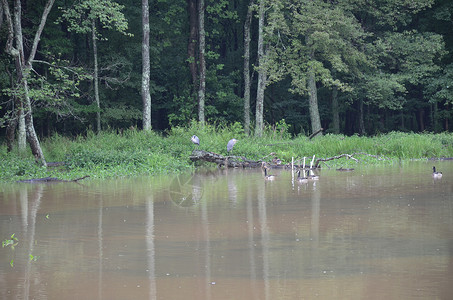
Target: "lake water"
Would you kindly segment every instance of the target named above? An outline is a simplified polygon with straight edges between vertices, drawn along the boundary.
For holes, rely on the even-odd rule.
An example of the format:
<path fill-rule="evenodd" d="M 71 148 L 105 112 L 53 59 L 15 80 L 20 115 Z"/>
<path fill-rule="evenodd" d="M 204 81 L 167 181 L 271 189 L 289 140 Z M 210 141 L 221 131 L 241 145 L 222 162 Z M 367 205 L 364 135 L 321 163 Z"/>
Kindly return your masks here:
<path fill-rule="evenodd" d="M 434 163 L 445 175 L 438 181 L 431 177 L 432 162 L 416 162 L 390 166 L 358 167 L 352 172 L 320 171 L 320 180 L 303 184 L 293 183 L 290 170 L 270 170 L 278 176 L 275 181 L 265 182 L 261 170 L 230 169 L 179 175 L 105 181 L 83 180 L 78 183 L 35 184 L 17 183 L 0 185 L 0 238 L 4 241 L 15 237 L 17 245 L 0 248 L 0 299 L 291 299 L 453 299 L 453 160 Z"/>

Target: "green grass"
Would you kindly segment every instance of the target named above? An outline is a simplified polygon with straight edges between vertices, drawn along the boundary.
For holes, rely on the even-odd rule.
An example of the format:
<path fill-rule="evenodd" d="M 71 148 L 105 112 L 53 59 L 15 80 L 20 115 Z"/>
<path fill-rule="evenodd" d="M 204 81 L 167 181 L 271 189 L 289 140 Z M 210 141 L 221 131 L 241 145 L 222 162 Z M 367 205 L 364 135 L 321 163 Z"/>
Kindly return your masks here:
<path fill-rule="evenodd" d="M 226 155 L 226 143 L 233 137 L 239 140 L 234 149 L 233 155 L 239 155 L 254 160 L 270 160 L 276 156 L 285 163 L 291 162 L 292 157 L 299 162 L 305 157 L 311 159 L 314 154 L 318 158 L 326 158 L 342 154 L 365 153 L 377 156 L 375 157 L 359 154 L 355 155 L 360 164 L 377 164 L 399 160 L 424 159 L 435 157 L 453 157 L 453 134 L 449 133 L 434 134 L 428 133 L 421 134 L 394 132 L 373 137 L 346 136 L 329 134 L 310 140 L 304 136 L 290 138 L 286 131 L 266 128 L 262 138 L 246 137 L 240 124 L 236 123 L 230 127 L 207 125 L 203 127 L 194 121 L 188 128 L 177 127 L 173 128 L 163 136 L 154 132 L 146 132 L 134 130 L 126 130 L 121 134 L 111 131 L 102 132 L 98 135 L 91 132 L 86 136 L 80 136 L 71 139 L 57 134 L 40 142 L 47 162 L 65 162 L 64 166 L 43 168 L 36 164 L 29 150 L 24 154 L 20 154 L 16 151 L 7 154 L 5 144 L 0 145 L 0 181 L 7 182 L 33 178 L 52 177 L 69 180 L 88 175 L 92 178 L 109 178 L 143 176 L 155 174 L 183 172 L 197 167 L 188 159 L 194 147 L 189 138 L 195 133 L 201 139 L 199 149 Z M 356 165 L 355 161 L 343 158 L 323 163 L 329 167 L 348 167 Z"/>

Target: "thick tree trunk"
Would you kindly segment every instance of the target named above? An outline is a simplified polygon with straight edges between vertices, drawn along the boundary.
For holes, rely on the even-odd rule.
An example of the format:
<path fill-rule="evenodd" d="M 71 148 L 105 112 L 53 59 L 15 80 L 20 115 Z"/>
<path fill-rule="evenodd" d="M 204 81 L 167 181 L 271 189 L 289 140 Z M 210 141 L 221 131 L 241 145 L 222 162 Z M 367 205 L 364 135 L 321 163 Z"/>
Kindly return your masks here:
<path fill-rule="evenodd" d="M 338 91 L 336 87 L 333 87 L 332 94 L 332 117 L 333 133 L 338 134 L 340 133 L 340 125 L 339 114 L 338 95 Z"/>
<path fill-rule="evenodd" d="M 307 86 L 309 101 L 309 109 L 310 117 L 311 121 L 312 133 L 318 132 L 321 128 L 320 116 L 319 111 L 318 105 L 317 94 L 316 80 L 314 66 L 310 65 L 307 71 Z M 314 61 L 314 50 L 310 48 L 309 58 L 311 62 Z M 306 36 L 305 40 L 308 47 L 312 47 L 310 40 L 308 36 Z"/>
<path fill-rule="evenodd" d="M 312 128 L 312 132 L 316 132 L 320 130 L 321 128 L 320 116 L 318 106 L 317 94 L 317 90 L 314 70 L 310 68 L 308 75 L 308 80 L 307 84 L 308 84 L 309 107 L 310 116 Z"/>
<path fill-rule="evenodd" d="M 264 28 L 265 8 L 265 4 L 263 0 L 261 0 L 259 6 L 258 45 L 258 66 L 259 64 L 258 77 L 257 95 L 256 104 L 256 117 L 255 132 L 255 136 L 262 136 L 264 125 L 263 119 L 264 109 L 264 94 L 266 85 L 267 75 L 265 70 L 263 67 L 265 58 L 264 41 Z"/>
<path fill-rule="evenodd" d="M 18 142 L 18 149 L 20 153 L 24 153 L 26 149 L 26 142 L 27 144 L 26 135 L 26 129 L 25 118 L 24 109 L 22 103 L 22 101 L 20 101 L 19 105 L 21 105 L 17 114 L 18 120 L 18 136 L 17 134 Z"/>
<path fill-rule="evenodd" d="M 188 55 L 189 69 L 191 74 L 193 89 L 193 91 L 196 91 L 198 86 L 197 83 L 197 62 L 196 55 L 197 33 L 198 26 L 197 23 L 197 5 L 196 0 L 187 0 L 188 4 L 189 22 L 189 38 L 187 52 L 188 50 Z"/>
<path fill-rule="evenodd" d="M 149 5 L 148 0 L 142 0 L 142 24 L 143 30 L 142 53 L 142 88 L 143 116 L 143 130 L 151 130 L 151 106 L 150 83 L 150 39 L 149 10 Z"/>
<path fill-rule="evenodd" d="M 250 29 L 253 13 L 253 8 L 254 0 L 251 0 L 248 9 L 246 19 L 244 25 L 244 129 L 246 136 L 250 135 L 250 92 L 251 90 L 250 73 Z"/>
<path fill-rule="evenodd" d="M 204 0 L 199 0 L 198 11 L 199 20 L 198 18 L 199 30 L 199 77 L 198 100 L 198 105 L 199 107 L 198 112 L 199 122 L 204 125 L 205 122 L 205 101 L 206 79 L 206 75 L 205 52 L 205 39 L 204 16 L 204 11 L 205 9 L 204 4 Z"/>
<path fill-rule="evenodd" d="M 99 86 L 98 62 L 97 49 L 96 25 L 96 22 L 94 18 L 92 21 L 92 36 L 93 48 L 94 70 L 94 74 L 93 78 L 94 84 L 94 93 L 97 110 L 96 115 L 96 133 L 100 133 L 101 129 L 100 110 Z"/>
<path fill-rule="evenodd" d="M 23 93 L 23 99 L 20 100 L 21 105 L 18 106 L 22 109 L 22 114 L 24 117 L 25 129 L 27 137 L 32 153 L 37 161 L 46 167 L 46 162 L 34 127 L 33 120 L 31 102 L 28 86 L 28 77 L 32 69 L 32 62 L 35 56 L 41 36 L 43 30 L 47 20 L 47 17 L 54 3 L 54 0 L 48 0 L 44 9 L 39 26 L 35 34 L 27 61 L 25 58 L 25 54 L 23 42 L 22 27 L 21 22 L 22 14 L 21 10 L 22 4 L 20 0 L 14 0 L 14 22 L 10 13 L 8 1 L 2 0 L 5 15 L 8 25 L 8 40 L 6 43 L 6 52 L 16 58 L 16 68 L 19 85 L 22 87 Z M 16 48 L 13 47 L 13 38 L 16 43 Z M 21 118 L 19 118 L 19 122 L 21 122 Z"/>
<path fill-rule="evenodd" d="M 23 81 L 23 85 L 25 92 L 25 121 L 27 137 L 32 153 L 34 156 L 36 161 L 42 165 L 47 167 L 47 164 L 43 154 L 41 146 L 34 127 L 31 103 L 29 96 L 29 92 L 27 79 L 25 77 Z"/>

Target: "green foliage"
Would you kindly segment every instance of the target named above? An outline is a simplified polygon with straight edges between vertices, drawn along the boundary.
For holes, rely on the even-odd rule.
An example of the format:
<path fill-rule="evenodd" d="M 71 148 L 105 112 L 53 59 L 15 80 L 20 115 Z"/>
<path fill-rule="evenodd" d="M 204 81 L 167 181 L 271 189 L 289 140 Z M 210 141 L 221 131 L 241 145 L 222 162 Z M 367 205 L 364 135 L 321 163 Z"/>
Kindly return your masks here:
<path fill-rule="evenodd" d="M 335 88 L 338 93 L 341 132 L 351 135 L 358 131 L 358 119 L 363 117 L 369 133 L 397 130 L 446 130 L 453 117 L 452 67 L 453 35 L 451 25 L 452 1 L 414 0 L 369 1 L 364 0 L 325 1 L 321 0 L 261 1 L 266 4 L 265 40 L 266 46 L 266 62 L 257 67 L 257 23 L 254 18 L 251 27 L 251 100 L 253 108 L 256 86 L 256 70 L 263 68 L 267 71 L 268 83 L 264 106 L 264 121 L 273 124 L 283 118 L 289 127 L 285 131 L 295 135 L 309 131 L 309 114 L 307 96 L 307 70 L 314 70 L 318 92 L 319 109 L 323 128 L 332 123 L 331 91 Z M 102 128 L 123 129 L 141 125 L 141 7 L 134 1 L 94 0 L 60 2 L 61 8 L 52 10 L 43 33 L 29 82 L 35 125 L 39 134 L 49 135 L 55 132 L 74 135 L 85 134 L 99 109 L 93 104 L 90 71 L 86 66 L 92 65 L 90 39 L 85 36 L 94 30 L 98 38 L 110 41 L 98 49 Z M 163 131 L 176 126 L 186 127 L 197 115 L 196 88 L 188 68 L 188 61 L 197 62 L 197 56 L 188 58 L 188 17 L 187 0 L 160 0 L 150 2 L 150 44 L 153 129 Z M 243 120 L 243 27 L 250 0 L 206 1 L 205 21 L 206 37 L 206 119 L 218 129 Z M 13 96 L 22 96 L 24 92 L 9 85 L 18 81 L 13 59 L 2 51 L 0 59 L 0 85 L 3 89 L 0 98 L 0 127 L 14 115 Z M 40 22 L 44 2 L 39 1 L 23 10 L 24 41 L 32 41 L 36 25 Z M 277 136 L 278 129 L 269 126 L 267 136 Z M 363 112 L 356 107 L 359 101 L 365 105 Z M 0 38 L 7 40 L 6 31 L 1 31 Z M 25 43 L 26 53 L 30 51 L 31 43 Z M 85 67 L 74 69 L 74 64 Z M 55 151 L 46 149 L 46 154 Z"/>
<path fill-rule="evenodd" d="M 113 29 L 128 36 L 132 36 L 131 34 L 126 32 L 128 28 L 128 22 L 123 13 L 124 6 L 110 0 L 83 0 L 75 3 L 71 8 L 61 8 L 62 12 L 63 12 L 62 17 L 59 21 L 64 20 L 68 22 L 68 31 L 72 31 L 85 34 L 93 31 L 93 22 L 98 19 L 104 29 Z"/>
<path fill-rule="evenodd" d="M 370 137 L 327 134 L 321 137 L 311 140 L 304 136 L 290 138 L 288 133 L 289 127 L 283 119 L 274 126 L 267 126 L 262 138 L 246 137 L 241 124 L 237 122 L 228 127 L 220 125 L 216 126 L 211 124 L 202 125 L 193 120 L 188 127 L 174 127 L 169 130 L 165 137 L 152 132 L 139 131 L 132 129 L 121 132 L 107 131 L 96 134 L 90 131 L 86 136 L 81 136 L 71 139 L 57 135 L 44 141 L 42 145 L 49 161 L 65 162 L 64 166 L 43 168 L 38 166 L 29 153 L 25 159 L 16 153 L 6 153 L 5 146 L 0 146 L 0 181 L 13 181 L 32 178 L 55 177 L 67 180 L 89 175 L 93 178 L 132 177 L 162 173 L 174 173 L 193 168 L 193 163 L 188 159 L 194 147 L 190 139 L 195 133 L 200 139 L 199 149 L 226 155 L 226 143 L 235 137 L 238 141 L 234 148 L 234 154 L 254 160 L 270 160 L 275 157 L 281 159 L 285 163 L 290 163 L 293 158 L 300 163 L 304 157 L 311 160 L 314 154 L 318 158 L 325 158 L 343 154 L 354 154 L 364 163 L 378 163 L 400 159 L 424 159 L 434 157 L 453 157 L 453 134 L 446 133 L 438 134 L 425 133 L 421 134 L 396 132 Z M 354 164 L 350 161 L 341 160 L 329 162 L 329 166 Z"/>
<path fill-rule="evenodd" d="M 13 233 L 10 238 L 4 239 L 2 242 L 2 246 L 3 248 L 9 246 L 10 246 L 13 251 L 15 247 L 18 243 L 18 239 L 16 238 L 14 233 Z"/>

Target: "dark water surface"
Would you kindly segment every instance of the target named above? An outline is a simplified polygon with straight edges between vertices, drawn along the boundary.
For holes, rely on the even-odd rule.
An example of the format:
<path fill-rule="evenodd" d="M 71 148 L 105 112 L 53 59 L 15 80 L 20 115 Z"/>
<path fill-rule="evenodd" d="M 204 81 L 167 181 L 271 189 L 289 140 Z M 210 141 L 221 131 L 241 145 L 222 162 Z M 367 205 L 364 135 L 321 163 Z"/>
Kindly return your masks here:
<path fill-rule="evenodd" d="M 453 299 L 453 161 L 434 162 L 444 176 L 440 181 L 431 177 L 432 162 L 416 162 L 388 167 L 361 167 L 352 172 L 321 170 L 319 181 L 305 184 L 292 183 L 291 172 L 287 170 L 271 170 L 278 178 L 272 182 L 264 182 L 261 170 L 227 170 L 175 176 L 107 181 L 86 180 L 79 183 L 37 184 L 18 183 L 0 186 L 0 237 L 3 242 L 14 234 L 18 245 L 0 248 L 0 299 L 279 299 Z"/>

